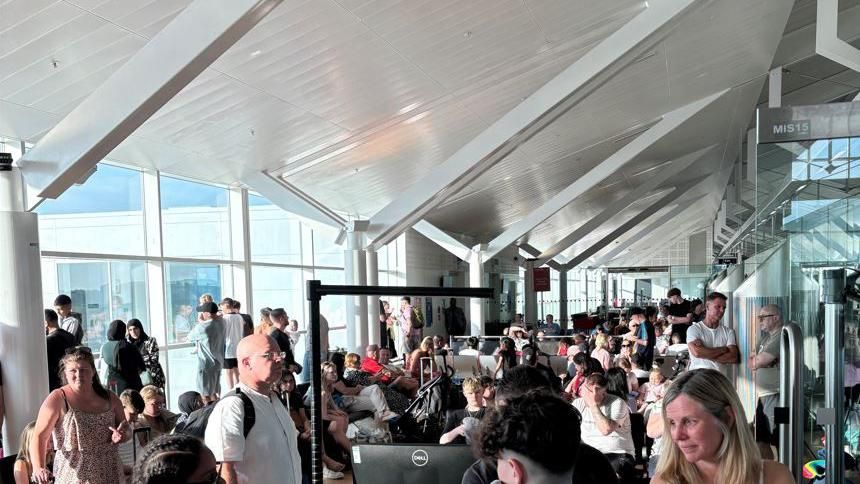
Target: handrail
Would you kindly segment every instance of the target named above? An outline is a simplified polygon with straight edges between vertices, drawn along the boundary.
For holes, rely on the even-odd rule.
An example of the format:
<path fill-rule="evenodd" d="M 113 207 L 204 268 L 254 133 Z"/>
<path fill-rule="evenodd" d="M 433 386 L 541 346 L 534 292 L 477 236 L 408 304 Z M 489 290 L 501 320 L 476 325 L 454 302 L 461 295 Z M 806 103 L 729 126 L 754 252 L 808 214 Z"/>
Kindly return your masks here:
<path fill-rule="evenodd" d="M 779 446 L 779 460 L 788 467 L 798 484 L 802 483 L 803 415 L 803 390 L 802 334 L 800 326 L 795 323 L 787 322 L 781 331 L 780 356 L 780 385 L 779 408 L 775 410 L 775 420 L 778 425 L 783 425 L 780 435 Z"/>

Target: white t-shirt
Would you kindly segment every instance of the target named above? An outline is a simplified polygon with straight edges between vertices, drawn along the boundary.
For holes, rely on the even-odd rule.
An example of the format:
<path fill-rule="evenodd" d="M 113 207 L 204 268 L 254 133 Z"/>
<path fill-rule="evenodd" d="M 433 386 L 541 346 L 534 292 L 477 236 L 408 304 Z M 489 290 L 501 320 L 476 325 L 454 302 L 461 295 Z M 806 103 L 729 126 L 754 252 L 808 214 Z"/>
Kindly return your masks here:
<path fill-rule="evenodd" d="M 702 322 L 697 322 L 690 325 L 687 331 L 687 344 L 695 340 L 700 340 L 705 347 L 710 348 L 716 348 L 726 346 L 737 346 L 737 342 L 736 335 L 734 330 L 721 324 L 712 330 Z M 719 370 L 725 374 L 727 370 L 726 366 L 708 359 L 694 357 L 691 352 L 688 370 L 704 368 L 709 368 Z"/>
<path fill-rule="evenodd" d="M 279 484 L 302 484 L 301 463 L 297 447 L 297 431 L 288 411 L 277 397 L 264 395 L 241 383 L 236 385 L 251 399 L 255 410 L 255 422 L 246 439 L 243 435 L 244 431 L 244 406 L 241 398 L 234 396 L 226 396 L 217 403 L 208 421 L 205 434 L 205 443 L 212 451 L 217 462 L 234 462 L 240 483 Z"/>
<path fill-rule="evenodd" d="M 480 356 L 481 352 L 477 349 L 465 348 L 460 351 L 459 355 L 470 356 Z"/>
<path fill-rule="evenodd" d="M 631 433 L 630 411 L 625 401 L 613 395 L 607 394 L 599 409 L 605 416 L 619 424 L 616 430 L 607 435 L 603 435 L 597 426 L 595 418 L 582 397 L 574 400 L 573 405 L 580 413 L 582 417 L 581 432 L 581 441 L 606 454 L 627 454 L 634 455 L 635 451 Z"/>
<path fill-rule="evenodd" d="M 243 337 L 244 331 L 244 321 L 240 315 L 231 313 L 232 314 L 224 314 L 222 318 L 224 322 L 225 334 L 225 358 L 236 358 L 236 349 L 239 342 Z"/>

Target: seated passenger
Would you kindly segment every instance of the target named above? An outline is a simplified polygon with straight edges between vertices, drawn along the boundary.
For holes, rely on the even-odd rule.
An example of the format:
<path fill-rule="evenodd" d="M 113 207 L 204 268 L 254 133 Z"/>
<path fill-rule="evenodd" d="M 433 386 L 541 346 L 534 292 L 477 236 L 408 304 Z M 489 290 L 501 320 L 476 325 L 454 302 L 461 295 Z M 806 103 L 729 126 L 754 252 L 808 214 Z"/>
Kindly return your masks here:
<path fill-rule="evenodd" d="M 406 370 L 410 373 L 413 378 L 420 380 L 422 370 L 421 367 L 421 359 L 434 356 L 433 338 L 429 337 L 424 337 L 420 343 L 419 347 L 411 352 L 408 356 L 406 366 Z M 428 381 L 426 379 L 432 378 L 433 367 L 432 365 L 423 370 L 425 374 L 425 381 Z"/>
<path fill-rule="evenodd" d="M 716 369 L 699 369 L 681 374 L 668 389 L 662 402 L 664 427 L 661 455 L 652 484 L 707 482 L 747 484 L 790 484 L 795 482 L 789 470 L 782 464 L 774 461 L 762 460 L 743 408 L 732 384 Z"/>
<path fill-rule="evenodd" d="M 144 411 L 138 415 L 137 422 L 139 426 L 147 426 L 151 428 L 149 439 L 154 439 L 162 435 L 172 433 L 178 419 L 178 415 L 166 409 L 166 402 L 163 390 L 152 385 L 146 385 L 140 392 L 144 402 Z M 141 436 L 140 443 L 146 445 L 145 439 Z"/>
<path fill-rule="evenodd" d="M 581 390 L 582 397 L 575 400 L 572 405 L 582 414 L 582 424 L 581 433 L 583 442 L 599 450 L 609 459 L 610 463 L 623 482 L 629 482 L 632 470 L 635 463 L 633 457 L 635 450 L 631 432 L 630 412 L 627 403 L 623 399 L 607 393 L 608 380 L 601 374 L 592 374 L 587 379 Z"/>
<path fill-rule="evenodd" d="M 507 484 L 573 483 L 576 460 L 569 458 L 579 452 L 580 440 L 579 417 L 574 409 L 560 398 L 543 393 L 530 393 L 509 401 L 502 407 L 492 412 L 482 424 L 480 436 L 481 451 L 484 456 L 495 460 L 500 482 Z M 545 417 L 552 414 L 552 419 Z"/>
<path fill-rule="evenodd" d="M 574 472 L 570 482 L 578 484 L 614 484 L 618 482 L 617 477 L 606 458 L 596 449 L 582 442 L 575 454 Z M 503 407 L 505 403 L 532 392 L 549 392 L 549 384 L 536 369 L 524 365 L 513 368 L 498 383 L 497 390 L 497 407 Z M 474 463 L 464 474 L 461 484 L 489 484 L 499 478 L 496 467 L 496 462 L 482 459 Z M 570 460 L 569 454 L 565 459 Z"/>
<path fill-rule="evenodd" d="M 656 402 L 662 399 L 664 395 L 666 387 L 665 378 L 659 369 L 652 369 L 648 382 L 642 385 L 638 400 L 639 412 L 644 412 L 647 406 Z"/>
<path fill-rule="evenodd" d="M 460 355 L 469 356 L 478 356 L 482 354 L 478 349 L 479 343 L 479 339 L 474 336 L 470 336 L 466 341 L 466 348 L 462 349 L 459 353 Z"/>
<path fill-rule="evenodd" d="M 353 387 L 358 386 L 368 387 L 374 385 L 375 378 L 368 373 L 361 370 L 361 357 L 355 353 L 348 353 L 345 358 L 343 379 L 348 385 Z M 382 384 L 378 384 L 390 409 L 396 413 L 401 414 L 408 408 L 410 401 L 406 396 L 388 385 Z"/>
<path fill-rule="evenodd" d="M 324 387 L 327 392 L 331 394 L 338 407 L 348 412 L 372 411 L 378 420 L 383 421 L 395 419 L 400 416 L 390 410 L 380 388 L 376 385 L 349 387 L 343 381 L 339 380 L 336 366 L 330 362 L 323 362 L 322 367 L 322 372 Z"/>
<path fill-rule="evenodd" d="M 569 349 L 575 345 L 573 338 L 569 337 L 564 337 L 559 341 L 559 345 L 556 354 L 558 356 L 567 356 Z"/>
<path fill-rule="evenodd" d="M 198 482 L 222 482 L 218 476 L 217 462 L 211 450 L 198 438 L 188 435 L 180 434 L 176 435 L 165 435 L 153 441 L 151 445 L 147 446 L 139 456 L 134 469 L 134 477 L 133 484 L 144 484 L 174 482 L 183 482 L 187 483 Z"/>
<path fill-rule="evenodd" d="M 419 385 L 418 381 L 407 376 L 398 368 L 392 367 L 387 365 L 390 354 L 388 348 L 380 348 L 375 343 L 367 346 L 365 358 L 361 361 L 361 370 L 371 375 L 373 381 L 389 385 L 393 388 L 410 397 L 415 395 Z"/>
<path fill-rule="evenodd" d="M 467 444 L 471 439 L 471 431 L 476 429 L 480 420 L 484 417 L 485 409 L 483 405 L 483 394 L 484 390 L 478 378 L 470 377 L 463 380 L 462 387 L 462 391 L 467 401 L 467 406 L 463 409 L 448 411 L 446 417 L 445 427 L 439 441 L 440 444 Z"/>

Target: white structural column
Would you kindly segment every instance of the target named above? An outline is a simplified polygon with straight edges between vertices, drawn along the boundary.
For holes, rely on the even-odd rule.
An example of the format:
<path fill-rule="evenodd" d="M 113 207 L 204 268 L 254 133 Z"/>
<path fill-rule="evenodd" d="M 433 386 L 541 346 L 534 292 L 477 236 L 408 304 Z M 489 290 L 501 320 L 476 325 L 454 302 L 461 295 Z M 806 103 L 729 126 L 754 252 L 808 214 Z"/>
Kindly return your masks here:
<path fill-rule="evenodd" d="M 536 265 L 540 266 L 570 247 L 603 224 L 611 219 L 638 199 L 650 192 L 666 181 L 664 174 L 668 172 L 681 173 L 691 165 L 713 150 L 717 145 L 712 146 L 690 153 L 672 161 L 666 170 L 661 170 L 631 190 L 623 197 L 612 203 L 599 214 L 593 217 L 578 227 L 565 237 L 549 248 L 540 253 Z"/>
<path fill-rule="evenodd" d="M 570 327 L 569 321 L 568 300 L 568 286 L 567 281 L 568 271 L 564 270 L 559 272 L 559 313 L 556 317 L 563 330 Z"/>
<path fill-rule="evenodd" d="M 379 296 L 366 296 L 367 318 L 367 334 L 368 344 L 380 344 L 381 340 L 381 332 L 379 318 Z M 366 285 L 371 286 L 378 286 L 378 253 L 373 250 L 366 250 Z M 365 353 L 359 352 L 360 356 Z"/>
<path fill-rule="evenodd" d="M 472 249 L 468 259 L 469 265 L 469 287 L 474 288 L 478 288 L 483 287 L 484 279 L 484 252 L 485 246 L 481 245 L 477 245 Z M 470 335 L 479 336 L 484 334 L 485 315 L 483 310 L 485 302 L 483 299 L 475 298 L 469 298 Z"/>
<path fill-rule="evenodd" d="M 347 323 L 347 346 L 349 351 L 358 351 L 360 355 L 362 350 L 368 343 L 368 301 L 366 296 L 345 296 Z M 347 248 L 345 252 L 345 280 L 348 285 L 365 285 L 367 281 L 366 262 L 366 256 L 363 247 L 363 231 L 356 228 L 357 222 L 353 222 L 353 226 L 347 232 Z"/>
<path fill-rule="evenodd" d="M 524 278 L 524 291 L 523 295 L 524 299 L 524 314 L 523 316 L 524 322 L 533 324 L 537 322 L 537 296 L 534 285 L 534 275 L 533 270 L 535 266 L 533 259 L 527 259 L 524 264 L 525 275 Z"/>
<path fill-rule="evenodd" d="M 504 232 L 488 243 L 487 257 L 493 257 L 505 248 L 518 240 L 587 191 L 597 185 L 685 122 L 723 96 L 728 90 L 723 90 L 688 104 L 664 115 L 660 121 L 576 180 L 541 206 L 507 228 Z"/>
<path fill-rule="evenodd" d="M 3 429 L 3 442 L 9 456 L 19 447 L 19 436 L 26 424 L 35 419 L 42 400 L 48 395 L 48 375 L 44 328 L 41 322 L 44 318 L 42 298 L 40 257 L 37 214 L 25 211 L 24 187 L 20 171 L 15 168 L 11 171 L 0 172 L 0 245 L 3 251 L 0 261 L 0 282 L 4 295 L 4 303 L 0 305 L 0 359 L 2 370 L 6 414 Z"/>
<path fill-rule="evenodd" d="M 56 198 L 92 168 L 252 28 L 279 4 L 282 0 L 196 0 L 187 7 L 42 138 L 32 150 L 24 156 L 21 165 L 33 197 Z M 38 201 L 34 199 L 28 202 L 28 208 Z"/>
<path fill-rule="evenodd" d="M 601 86 L 650 48 L 659 43 L 693 6 L 704 4 L 703 0 L 653 0 L 650 6 L 598 44 L 575 62 L 461 148 L 426 176 L 402 192 L 401 196 L 394 200 L 371 218 L 369 243 L 374 249 L 383 246 L 412 226 L 446 199 L 456 193 Z"/>

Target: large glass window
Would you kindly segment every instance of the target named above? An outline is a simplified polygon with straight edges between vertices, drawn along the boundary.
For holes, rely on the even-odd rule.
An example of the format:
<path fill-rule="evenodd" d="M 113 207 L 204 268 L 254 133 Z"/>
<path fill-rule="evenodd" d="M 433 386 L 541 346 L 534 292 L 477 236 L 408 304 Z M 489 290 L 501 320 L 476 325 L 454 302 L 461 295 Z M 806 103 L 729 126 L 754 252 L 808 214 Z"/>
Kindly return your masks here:
<path fill-rule="evenodd" d="M 110 322 L 115 319 L 126 321 L 131 318 L 138 318 L 143 322 L 145 329 L 149 330 L 149 319 L 145 263 L 136 261 L 89 261 L 48 259 L 43 261 L 44 267 L 43 272 L 54 270 L 56 274 L 56 285 L 58 293 L 68 294 L 73 300 L 73 311 L 79 313 L 85 334 L 83 342 L 97 351 L 106 340 L 107 329 Z M 54 295 L 45 293 L 45 307 L 52 307 Z"/>
<path fill-rule="evenodd" d="M 315 230 L 313 234 L 313 243 L 314 265 L 317 266 L 340 267 L 344 267 L 344 247 L 334 243 L 338 233 L 333 231 Z"/>
<path fill-rule="evenodd" d="M 197 356 L 194 353 L 194 346 L 183 346 L 171 348 L 166 352 L 166 361 L 167 365 L 165 369 L 168 373 L 167 378 L 168 408 L 172 410 L 178 410 L 178 398 L 182 393 L 193 390 L 197 390 L 196 383 L 198 364 Z M 227 390 L 222 386 L 222 394 Z"/>
<path fill-rule="evenodd" d="M 304 310 L 306 303 L 304 298 L 302 268 L 286 268 L 262 266 L 255 266 L 252 270 L 252 281 L 254 309 L 256 315 L 260 308 L 267 307 L 273 308 L 282 307 L 286 309 L 290 318 L 298 321 L 302 329 L 306 328 L 306 321 Z"/>
<path fill-rule="evenodd" d="M 160 176 L 161 189 L 162 231 L 164 255 L 170 257 L 185 257 L 219 259 L 229 259 L 231 255 L 231 239 L 227 189 L 165 176 Z"/>
<path fill-rule="evenodd" d="M 204 294 L 211 294 L 215 301 L 219 301 L 222 297 L 222 267 L 218 264 L 198 264 L 165 262 L 164 267 L 166 290 L 167 329 L 168 342 L 184 342 L 187 334 L 196 322 L 197 315 L 196 308 L 199 304 L 199 298 Z"/>
<path fill-rule="evenodd" d="M 281 209 L 262 197 L 254 195 L 249 195 L 250 252 L 252 261 L 259 262 L 268 262 L 282 264 L 301 264 L 301 223 L 296 217 Z"/>
<path fill-rule="evenodd" d="M 320 305 L 320 311 L 321 315 L 325 316 L 329 324 L 329 343 L 331 347 L 347 348 L 346 333 L 346 317 L 345 300 L 346 296 L 329 296 L 322 298 Z M 314 276 L 324 284 L 334 285 L 345 283 L 344 274 L 344 270 L 325 270 L 317 269 Z"/>
<path fill-rule="evenodd" d="M 96 171 L 81 185 L 73 185 L 56 200 L 46 200 L 35 210 L 39 215 L 39 229 L 41 250 L 52 251 L 139 255 L 145 253 L 144 220 L 142 205 L 142 177 L 139 171 L 99 163 Z"/>

